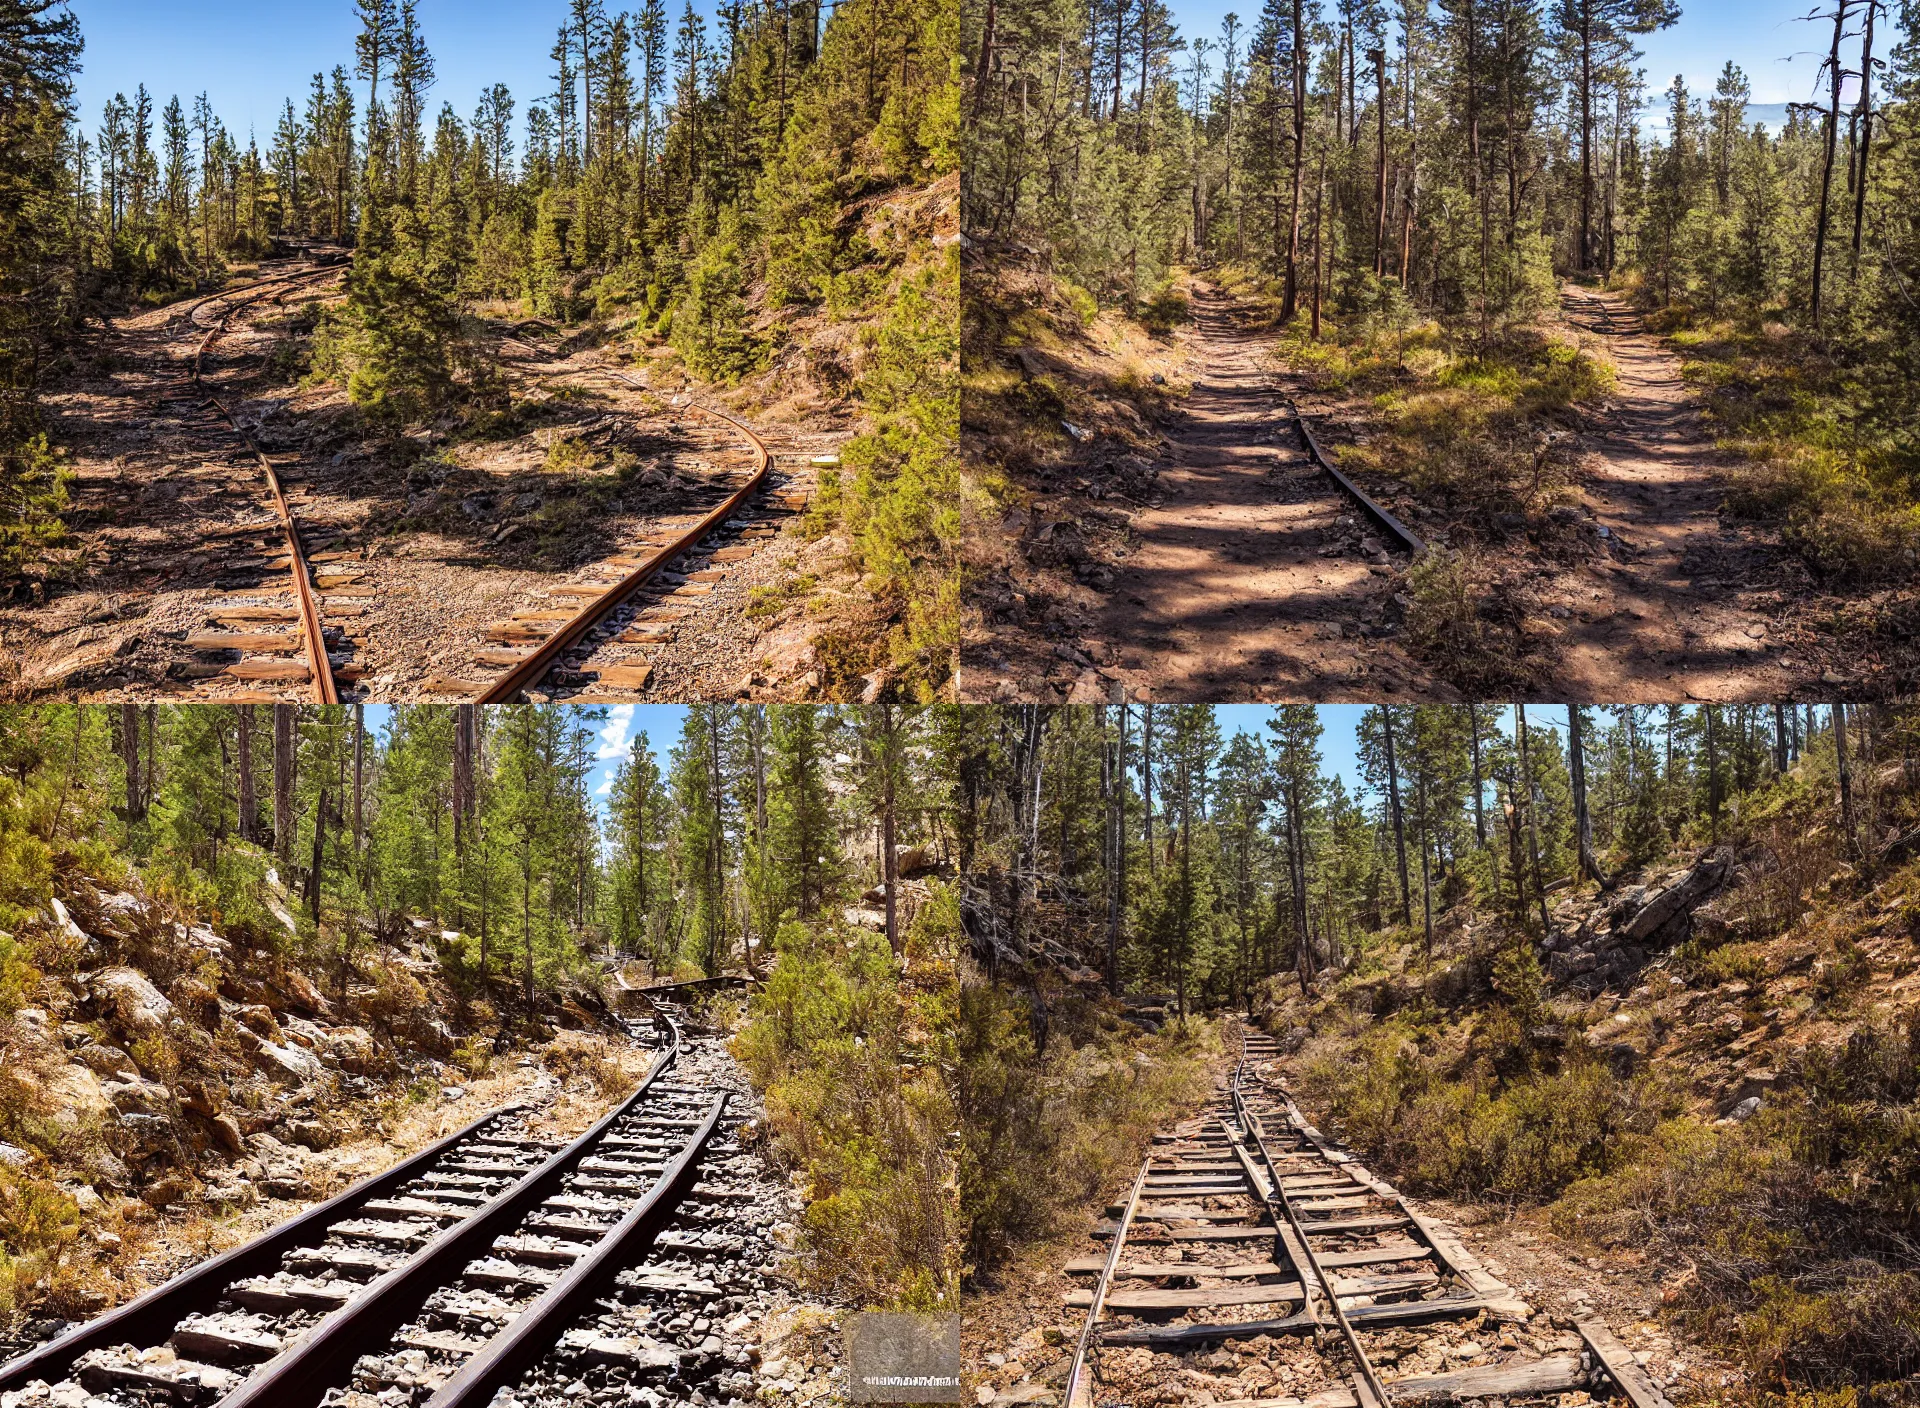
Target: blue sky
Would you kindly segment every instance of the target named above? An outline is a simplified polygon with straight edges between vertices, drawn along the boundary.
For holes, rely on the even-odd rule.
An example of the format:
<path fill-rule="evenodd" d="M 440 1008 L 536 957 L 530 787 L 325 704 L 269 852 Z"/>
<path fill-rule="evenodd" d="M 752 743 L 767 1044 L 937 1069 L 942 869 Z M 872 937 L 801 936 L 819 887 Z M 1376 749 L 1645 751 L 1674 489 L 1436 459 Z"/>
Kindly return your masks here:
<path fill-rule="evenodd" d="M 73 0 L 86 43 L 76 90 L 88 136 L 99 124 L 101 108 L 118 91 L 130 96 L 143 80 L 155 96 L 156 113 L 175 92 L 190 111 L 192 95 L 206 90 L 216 112 L 244 145 L 250 128 L 266 148 L 284 101 L 290 96 L 302 112 L 312 73 L 353 66 L 356 25 L 349 0 Z M 429 125 L 444 99 L 464 120 L 470 119 L 482 89 L 505 81 L 516 99 L 516 146 L 523 132 L 526 108 L 553 89 L 549 56 L 567 0 L 418 0 L 418 19 L 436 63 L 437 80 L 429 95 Z M 607 0 L 610 13 L 637 7 L 637 0 Z M 356 79 L 358 102 L 365 104 L 366 84 Z M 711 2 L 695 6 L 711 15 Z"/>
<path fill-rule="evenodd" d="M 1800 21 L 1813 6 L 1809 0 L 1680 0 L 1682 15 L 1675 27 L 1640 39 L 1649 101 L 1656 105 L 1675 74 L 1684 75 L 1695 99 L 1712 90 L 1724 63 L 1730 59 L 1746 71 L 1756 105 L 1810 100 L 1820 59 L 1813 51 L 1823 43 L 1820 25 Z M 1260 0 L 1169 0 L 1182 36 L 1204 35 L 1218 43 L 1221 19 L 1229 12 L 1237 13 L 1246 27 L 1257 21 Z M 1876 50 L 1886 51 L 1876 34 Z"/>

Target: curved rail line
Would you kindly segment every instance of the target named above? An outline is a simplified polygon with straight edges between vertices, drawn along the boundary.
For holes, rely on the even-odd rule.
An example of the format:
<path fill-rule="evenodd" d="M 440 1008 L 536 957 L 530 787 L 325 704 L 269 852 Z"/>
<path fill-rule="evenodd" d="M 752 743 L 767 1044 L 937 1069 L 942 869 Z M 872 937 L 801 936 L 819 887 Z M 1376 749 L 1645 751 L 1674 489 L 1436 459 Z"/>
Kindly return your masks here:
<path fill-rule="evenodd" d="M 397 1345 L 465 1361 L 442 1387 L 435 1405 L 478 1404 L 492 1394 L 476 1385 L 501 1381 L 543 1350 L 540 1337 L 572 1317 L 655 1239 L 693 1189 L 700 1161 L 725 1112 L 728 1094 L 664 1082 L 683 1050 L 679 1025 L 657 1010 L 653 1021 L 664 1037 L 651 1068 L 632 1095 L 565 1146 L 514 1133 L 523 1105 L 493 1111 L 414 1157 L 0 1369 L 0 1391 L 64 1379 L 111 1402 L 142 1403 L 157 1395 L 182 1403 L 230 1408 L 313 1408 L 332 1392 L 379 1370 L 381 1353 Z M 487 1340 L 421 1330 L 413 1324 L 437 1294 L 471 1283 L 534 1300 L 519 1308 L 493 1296 L 498 1323 Z"/>
<path fill-rule="evenodd" d="M 225 332 L 231 316 L 265 297 L 267 287 L 328 277 L 339 271 L 339 265 L 282 276 L 200 300 L 186 314 L 196 326 L 208 327 L 200 320 L 199 311 L 209 303 L 232 297 L 232 293 L 258 289 L 249 297 L 226 305 L 217 322 L 211 326 L 195 351 L 191 379 L 209 405 L 219 413 L 252 454 L 265 477 L 287 544 L 314 702 L 334 704 L 339 702 L 318 605 L 297 525 L 277 471 L 250 434 L 244 430 L 225 403 L 215 396 L 203 379 L 203 362 L 208 349 Z"/>
<path fill-rule="evenodd" d="M 1093 1234 L 1111 1241 L 1103 1256 L 1069 1262 L 1068 1274 L 1094 1276 L 1091 1287 L 1068 1295 L 1068 1306 L 1085 1306 L 1086 1318 L 1066 1375 L 1065 1408 L 1095 1408 L 1100 1350 L 1117 1345 L 1166 1355 L 1238 1342 L 1248 1354 L 1284 1336 L 1314 1336 L 1349 1364 L 1316 1391 L 1282 1399 L 1256 1395 L 1274 1408 L 1408 1408 L 1498 1397 L 1513 1406 L 1557 1403 L 1559 1394 L 1582 1389 L 1624 1399 L 1635 1408 L 1671 1408 L 1637 1363 L 1599 1320 L 1577 1319 L 1578 1338 L 1564 1336 L 1557 1353 L 1512 1353 L 1501 1363 L 1383 1379 L 1368 1339 L 1388 1330 L 1402 1336 L 1390 1361 L 1405 1359 L 1405 1330 L 1490 1317 L 1524 1327 L 1533 1312 L 1461 1245 L 1451 1228 L 1429 1217 L 1308 1124 L 1284 1087 L 1264 1079 L 1258 1067 L 1279 1054 L 1270 1037 L 1243 1031 L 1240 1061 L 1209 1113 L 1156 1138 L 1127 1198 Z M 1244 1319 L 1239 1306 L 1270 1306 L 1285 1313 L 1262 1319 Z M 1268 1260 L 1251 1260 L 1248 1248 L 1268 1250 Z M 1168 1247 L 1157 1259 L 1142 1249 Z"/>
<path fill-rule="evenodd" d="M 588 601 L 523 660 L 486 686 L 475 701 L 483 704 L 508 702 L 543 679 L 549 671 L 603 619 L 631 597 L 674 560 L 692 549 L 727 521 L 767 483 L 774 463 L 772 453 L 751 427 L 730 414 L 702 405 L 689 398 L 684 406 L 730 425 L 745 438 L 754 455 L 754 469 L 748 480 L 689 529 L 669 543 L 655 549 L 602 594 Z M 622 373 L 607 370 L 605 374 L 635 389 L 647 390 L 641 382 Z"/>

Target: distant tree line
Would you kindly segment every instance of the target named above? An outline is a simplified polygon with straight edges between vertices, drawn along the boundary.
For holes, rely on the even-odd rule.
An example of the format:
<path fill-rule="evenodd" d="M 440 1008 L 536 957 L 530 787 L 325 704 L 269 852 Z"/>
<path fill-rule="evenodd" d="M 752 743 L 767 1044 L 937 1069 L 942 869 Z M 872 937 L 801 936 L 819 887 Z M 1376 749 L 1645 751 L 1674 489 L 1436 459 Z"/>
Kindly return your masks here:
<path fill-rule="evenodd" d="M 377 734 L 359 706 L 51 705 L 0 709 L 0 928 L 42 903 L 40 865 L 13 865 L 18 854 L 84 856 L 110 871 L 127 864 L 245 939 L 303 954 L 344 974 L 368 948 L 429 935 L 452 978 L 503 1003 L 534 1004 L 601 951 L 647 957 L 665 975 L 766 972 L 783 924 L 830 930 L 846 923 L 843 908 L 877 885 L 874 928 L 899 958 L 909 923 L 896 858 L 913 848 L 938 856 L 947 818 L 933 715 L 904 707 L 702 705 L 691 709 L 663 767 L 642 728 L 599 798 L 590 792 L 607 711 L 556 706 L 395 706 Z M 270 869 L 285 899 L 276 915 Z"/>
<path fill-rule="evenodd" d="M 1920 758 L 1920 720 L 1906 707 L 1758 705 L 1559 707 L 1487 705 L 1372 706 L 1359 719 L 1359 777 L 1344 781 L 1325 768 L 1321 711 L 1310 705 L 1276 706 L 1260 732 L 1224 735 L 1211 705 L 982 707 L 969 711 L 956 772 L 964 781 L 956 821 L 963 863 L 999 916 L 997 955 L 1022 960 L 1053 943 L 1092 965 L 1111 991 L 1168 991 L 1182 1007 L 1240 1001 L 1263 979 L 1283 974 L 1306 989 L 1353 965 L 1379 937 L 1396 936 L 1445 957 L 1448 912 L 1464 904 L 1496 918 L 1511 942 L 1529 949 L 1551 929 L 1551 897 L 1570 883 L 1593 881 L 1610 888 L 1644 863 L 1734 836 L 1744 800 L 1814 752 L 1843 817 L 1842 854 L 1868 865 L 1888 838 L 1871 794 L 1878 768 Z"/>

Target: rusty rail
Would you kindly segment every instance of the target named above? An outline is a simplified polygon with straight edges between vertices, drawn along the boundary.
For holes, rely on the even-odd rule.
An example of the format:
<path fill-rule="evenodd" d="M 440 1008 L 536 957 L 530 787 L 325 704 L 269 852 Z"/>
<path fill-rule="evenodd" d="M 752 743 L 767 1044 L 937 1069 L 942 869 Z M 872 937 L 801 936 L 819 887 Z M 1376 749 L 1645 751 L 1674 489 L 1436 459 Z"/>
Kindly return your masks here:
<path fill-rule="evenodd" d="M 669 562 L 682 555 L 722 525 L 765 484 L 773 464 L 772 454 L 750 427 L 732 415 L 687 400 L 688 407 L 731 425 L 747 439 L 755 455 L 755 469 L 749 481 L 682 535 L 657 550 L 603 594 L 587 603 L 522 661 L 491 683 L 475 702 L 485 704 L 509 702 L 537 682 L 604 617 L 634 594 Z M 638 389 L 645 389 L 640 382 L 614 371 L 612 377 Z"/>

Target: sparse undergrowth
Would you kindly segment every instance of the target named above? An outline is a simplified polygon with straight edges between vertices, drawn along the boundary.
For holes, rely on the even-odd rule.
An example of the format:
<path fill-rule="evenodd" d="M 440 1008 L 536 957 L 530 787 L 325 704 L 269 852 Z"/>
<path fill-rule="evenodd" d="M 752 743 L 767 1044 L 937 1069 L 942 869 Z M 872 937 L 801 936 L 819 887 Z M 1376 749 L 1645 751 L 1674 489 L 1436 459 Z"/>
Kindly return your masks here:
<path fill-rule="evenodd" d="M 1722 442 L 1741 456 L 1732 503 L 1737 509 L 1778 525 L 1783 535 L 1821 575 L 1840 585 L 1889 585 L 1913 582 L 1920 571 L 1920 505 L 1913 490 L 1917 465 L 1910 433 L 1893 430 L 1872 415 L 1870 376 L 1832 360 L 1816 337 L 1791 330 L 1763 309 L 1736 320 L 1699 315 L 1681 304 L 1650 314 L 1649 325 L 1664 332 L 1683 358 L 1682 374 L 1702 389 L 1708 417 Z"/>
<path fill-rule="evenodd" d="M 1684 941 L 1611 985 L 1544 981 L 1531 944 L 1507 918 L 1451 909 L 1441 932 L 1479 934 L 1464 955 L 1456 942 L 1435 966 L 1422 961 L 1417 930 L 1377 934 L 1346 976 L 1307 1007 L 1277 989 L 1274 1026 L 1292 1048 L 1297 1092 L 1325 1126 L 1415 1192 L 1541 1208 L 1562 1239 L 1631 1257 L 1685 1331 L 1739 1363 L 1745 1378 L 1716 1402 L 1770 1408 L 1908 1404 L 1920 1352 L 1920 1264 L 1912 1242 L 1920 1206 L 1920 1011 L 1903 992 L 1920 923 L 1920 863 L 1862 868 L 1836 835 L 1834 760 L 1829 752 L 1747 796 L 1729 834 L 1729 885 L 1687 919 Z M 1638 877 L 1629 873 L 1613 894 L 1563 900 L 1554 914 L 1560 932 L 1591 935 Z M 1873 782 L 1886 834 L 1905 834 L 1917 800 L 1894 765 Z"/>

